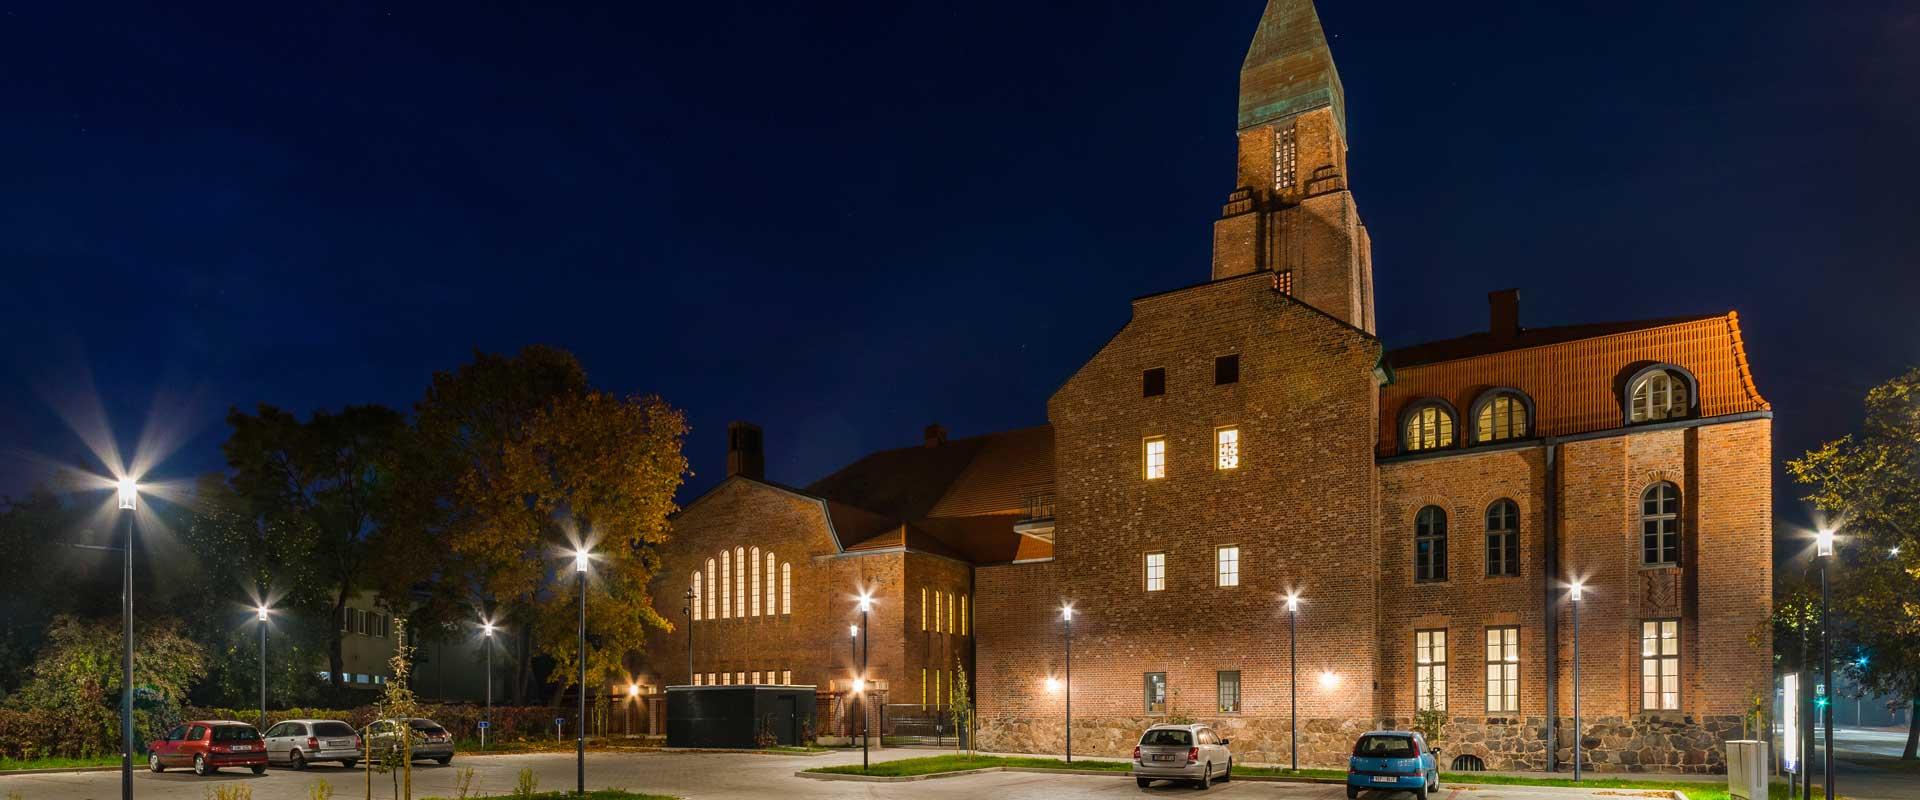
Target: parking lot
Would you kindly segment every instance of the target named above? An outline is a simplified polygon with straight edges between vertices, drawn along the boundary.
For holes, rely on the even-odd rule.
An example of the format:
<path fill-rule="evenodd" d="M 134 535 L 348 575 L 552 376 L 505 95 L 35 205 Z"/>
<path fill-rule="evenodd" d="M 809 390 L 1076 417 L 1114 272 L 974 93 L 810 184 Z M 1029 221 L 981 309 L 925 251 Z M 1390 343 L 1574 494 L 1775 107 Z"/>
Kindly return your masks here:
<path fill-rule="evenodd" d="M 796 778 L 796 770 L 831 764 L 859 762 L 858 751 L 817 756 L 668 753 L 588 755 L 588 788 L 612 787 L 704 800 L 847 798 L 929 798 L 940 800 L 1155 797 L 1196 795 L 1194 788 L 1161 784 L 1144 791 L 1124 776 L 1088 776 L 1021 773 L 993 773 L 902 783 L 860 783 Z M 205 779 L 177 769 L 160 775 L 138 770 L 135 777 L 136 796 L 161 800 L 202 800 L 208 787 L 232 782 L 250 786 L 255 800 L 307 800 L 309 787 L 324 779 L 333 786 L 339 799 L 363 797 L 364 772 L 317 765 L 303 772 L 275 768 L 262 777 L 234 769 Z M 460 768 L 474 769 L 474 789 L 503 794 L 512 788 L 520 769 L 533 768 L 542 790 L 572 788 L 575 762 L 571 754 L 461 755 L 448 768 L 423 762 L 414 771 L 415 798 L 453 796 Z M 85 772 L 0 777 L 0 798 L 17 791 L 22 800 L 115 800 L 119 795 L 118 772 Z M 1266 800 L 1332 800 L 1345 797 L 1341 786 L 1238 781 L 1217 785 L 1206 795 Z M 1583 796 L 1566 790 L 1489 787 L 1466 790 L 1450 788 L 1439 796 L 1459 800 L 1567 800 Z M 930 755 L 930 751 L 894 749 L 874 754 L 877 760 Z M 391 797 L 387 776 L 374 775 L 374 798 Z M 1382 800 L 1410 800 L 1411 794 L 1370 794 Z M 1584 796 L 1618 798 L 1619 791 Z"/>

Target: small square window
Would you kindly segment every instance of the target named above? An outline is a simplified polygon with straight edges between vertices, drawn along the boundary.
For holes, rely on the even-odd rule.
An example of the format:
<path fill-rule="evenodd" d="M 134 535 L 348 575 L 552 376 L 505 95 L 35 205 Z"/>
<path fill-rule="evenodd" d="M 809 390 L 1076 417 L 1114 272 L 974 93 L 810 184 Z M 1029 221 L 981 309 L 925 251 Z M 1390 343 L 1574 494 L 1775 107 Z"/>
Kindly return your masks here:
<path fill-rule="evenodd" d="M 1164 368 L 1153 368 L 1143 371 L 1143 397 L 1164 396 L 1166 389 L 1166 374 Z"/>
<path fill-rule="evenodd" d="M 1239 356 L 1235 354 L 1216 357 L 1214 367 L 1214 381 L 1216 385 L 1236 384 L 1239 380 Z"/>

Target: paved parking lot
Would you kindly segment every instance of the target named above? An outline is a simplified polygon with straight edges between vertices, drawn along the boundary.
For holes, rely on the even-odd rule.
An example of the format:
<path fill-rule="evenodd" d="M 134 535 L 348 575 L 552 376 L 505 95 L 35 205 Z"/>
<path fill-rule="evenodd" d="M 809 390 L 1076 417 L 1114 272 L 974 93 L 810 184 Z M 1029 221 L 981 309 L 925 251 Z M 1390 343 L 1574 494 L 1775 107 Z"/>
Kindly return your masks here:
<path fill-rule="evenodd" d="M 806 800 L 834 798 L 973 800 L 980 798 L 1033 799 L 1193 797 L 1200 794 L 1192 788 L 1161 785 L 1143 790 L 1125 777 L 995 773 L 902 783 L 861 783 L 795 778 L 794 771 L 827 764 L 859 762 L 858 752 L 818 756 L 659 753 L 588 755 L 588 787 L 614 787 L 705 800 Z M 157 800 L 203 800 L 207 789 L 227 782 L 249 785 L 255 800 L 307 800 L 309 787 L 324 779 L 332 785 L 339 800 L 363 797 L 364 772 L 316 765 L 301 773 L 277 768 L 260 777 L 238 769 L 204 779 L 176 769 L 163 774 L 136 771 L 135 796 Z M 522 768 L 533 768 L 542 789 L 566 789 L 574 786 L 574 760 L 572 754 L 529 754 L 505 756 L 461 756 L 449 767 L 423 763 L 414 769 L 415 798 L 453 795 L 459 768 L 472 767 L 476 789 L 505 794 Z M 120 779 L 117 771 L 0 777 L 0 798 L 17 791 L 22 800 L 118 800 Z M 1217 785 L 1204 796 L 1255 800 L 1332 800 L 1345 797 L 1341 786 L 1238 781 Z M 1573 800 L 1583 796 L 1563 790 L 1492 787 L 1468 790 L 1449 789 L 1439 797 L 1456 800 Z M 930 755 L 923 750 L 892 750 L 874 754 L 877 760 Z M 374 775 L 374 798 L 391 798 L 391 784 Z M 1376 800 L 1410 800 L 1411 794 L 1374 793 Z M 1611 792 L 1607 800 L 1618 800 L 1620 793 Z"/>

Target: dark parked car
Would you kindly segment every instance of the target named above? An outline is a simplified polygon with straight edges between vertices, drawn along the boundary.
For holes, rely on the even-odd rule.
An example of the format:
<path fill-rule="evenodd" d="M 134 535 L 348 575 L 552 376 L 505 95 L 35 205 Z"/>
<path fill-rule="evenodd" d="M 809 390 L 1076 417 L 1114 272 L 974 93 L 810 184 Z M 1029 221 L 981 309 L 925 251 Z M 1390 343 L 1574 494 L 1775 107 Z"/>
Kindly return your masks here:
<path fill-rule="evenodd" d="M 456 753 L 452 734 L 438 723 L 424 718 L 406 719 L 382 719 L 369 724 L 363 731 L 369 742 L 374 757 L 379 758 L 383 752 L 392 752 L 399 749 L 400 743 L 398 732 L 403 726 L 412 733 L 411 760 L 432 760 L 444 765 L 450 763 Z"/>
<path fill-rule="evenodd" d="M 267 768 L 267 753 L 260 732 L 248 723 L 226 720 L 208 720 L 184 723 L 171 730 L 161 739 L 149 743 L 149 770 L 162 773 L 167 767 L 191 767 L 196 774 L 208 775 L 224 767 L 249 767 L 254 774 L 263 774 Z"/>

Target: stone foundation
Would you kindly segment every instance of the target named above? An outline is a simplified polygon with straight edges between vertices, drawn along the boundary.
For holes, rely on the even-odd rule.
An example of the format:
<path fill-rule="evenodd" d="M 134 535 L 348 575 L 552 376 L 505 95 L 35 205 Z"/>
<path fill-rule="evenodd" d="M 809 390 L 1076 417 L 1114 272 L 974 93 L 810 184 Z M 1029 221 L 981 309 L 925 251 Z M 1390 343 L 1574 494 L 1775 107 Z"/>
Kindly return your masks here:
<path fill-rule="evenodd" d="M 1743 735 L 1740 717 L 1645 716 L 1584 718 L 1586 769 L 1600 773 L 1724 773 L 1726 741 Z M 1547 769 L 1545 717 L 1516 718 L 1452 718 L 1434 745 L 1442 749 L 1442 767 L 1450 769 L 1454 759 L 1465 754 L 1481 758 L 1489 771 L 1538 771 Z M 979 748 L 991 752 L 1058 754 L 1065 750 L 1062 716 L 998 715 L 979 718 Z M 1299 732 L 1301 767 L 1343 768 L 1357 735 L 1373 729 L 1407 729 L 1410 719 L 1300 719 Z M 1196 719 L 1230 739 L 1237 759 L 1250 763 L 1287 764 L 1291 758 L 1288 717 L 1221 717 Z M 1167 721 L 1164 717 L 1075 717 L 1073 727 L 1074 753 L 1126 758 L 1146 727 Z M 1561 741 L 1558 759 L 1563 771 L 1571 767 L 1572 741 Z M 1562 719 L 1562 731 L 1572 730 L 1572 718 Z"/>

